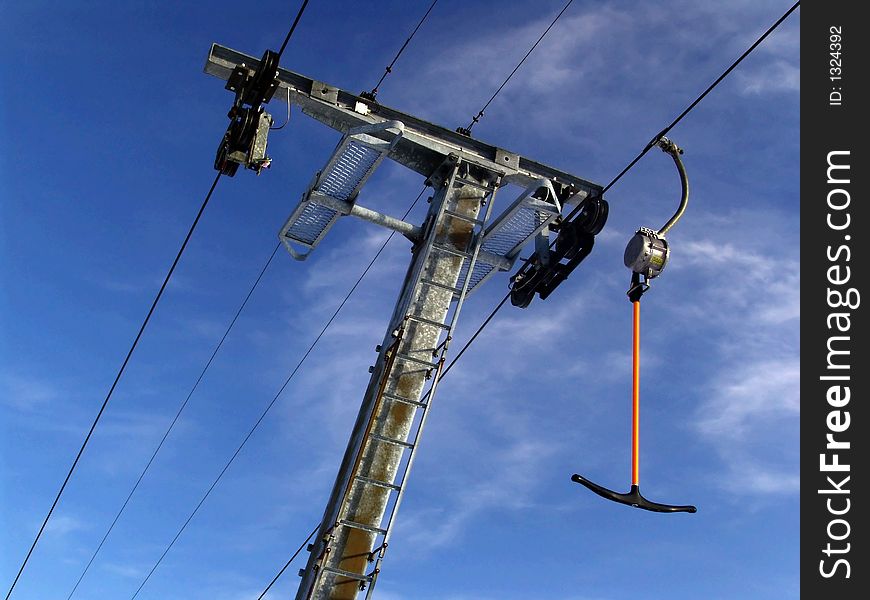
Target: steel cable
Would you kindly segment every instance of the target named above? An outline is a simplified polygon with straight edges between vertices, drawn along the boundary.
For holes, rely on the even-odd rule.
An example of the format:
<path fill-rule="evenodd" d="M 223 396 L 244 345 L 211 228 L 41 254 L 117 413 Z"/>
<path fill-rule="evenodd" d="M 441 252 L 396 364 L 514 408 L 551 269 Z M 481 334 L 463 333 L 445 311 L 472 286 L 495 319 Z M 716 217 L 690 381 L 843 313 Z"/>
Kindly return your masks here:
<path fill-rule="evenodd" d="M 21 565 L 6 595 L 6 600 L 10 598 L 14 589 L 47 525 L 70 479 L 120 380 L 169 282 L 192 235 L 221 177 L 219 172 L 214 180 L 167 273 L 138 331 L 90 428 L 72 464 Z"/>
<path fill-rule="evenodd" d="M 135 599 L 202 506 L 260 425 L 289 384 L 293 379 L 367 274 L 383 252 L 396 232 L 391 232 L 334 312 L 311 343 L 272 399 L 266 406 L 233 453 L 205 492 L 202 497 L 171 540 L 131 597 L 131 600 Z M 406 218 L 427 189 L 425 185 L 401 219 Z"/>

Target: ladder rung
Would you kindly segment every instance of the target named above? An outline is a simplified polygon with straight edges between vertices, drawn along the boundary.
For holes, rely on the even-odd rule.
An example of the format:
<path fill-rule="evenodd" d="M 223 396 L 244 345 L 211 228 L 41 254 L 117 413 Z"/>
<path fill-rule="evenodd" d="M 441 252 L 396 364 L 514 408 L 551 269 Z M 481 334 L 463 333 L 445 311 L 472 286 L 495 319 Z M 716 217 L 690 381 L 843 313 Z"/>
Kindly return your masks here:
<path fill-rule="evenodd" d="M 434 364 L 429 361 L 421 359 L 402 353 L 396 353 L 396 359 L 404 360 L 416 363 L 425 366 L 429 368 L 434 368 L 438 365 Z"/>
<path fill-rule="evenodd" d="M 433 320 L 422 317 L 412 315 L 408 315 L 407 319 L 415 321 L 429 325 L 442 328 L 443 329 L 448 330 L 450 329 L 450 325 Z"/>
<path fill-rule="evenodd" d="M 373 526 L 359 523 L 347 520 L 340 520 L 339 525 L 345 526 L 369 532 L 383 535 L 388 532 L 384 529 Z"/>
<path fill-rule="evenodd" d="M 423 402 L 422 402 L 403 397 L 388 393 L 385 392 L 381 394 L 385 398 L 398 402 L 411 405 L 418 407 L 423 407 L 428 406 Z"/>
<path fill-rule="evenodd" d="M 401 491 L 401 486 L 394 484 L 371 478 L 360 475 L 356 475 L 355 478 L 360 481 L 369 484 L 384 488 L 391 489 L 397 491 Z"/>
<path fill-rule="evenodd" d="M 464 258 L 468 259 L 472 259 L 472 254 L 459 250 L 438 244 L 433 243 L 432 247 L 438 250 Z"/>
<path fill-rule="evenodd" d="M 449 217 L 465 221 L 473 224 L 482 226 L 484 224 L 483 221 L 478 219 L 474 217 L 470 217 L 444 208 L 444 214 L 448 215 Z"/>
<path fill-rule="evenodd" d="M 371 433 L 369 435 L 371 439 L 382 442 L 400 446 L 411 449 L 415 446 L 409 442 L 392 438 L 385 437 L 377 434 Z"/>
<path fill-rule="evenodd" d="M 365 575 L 344 570 L 339 568 L 326 566 L 328 567 L 323 567 L 322 571 L 355 580 L 359 581 L 370 582 L 372 578 L 370 575 Z"/>
<path fill-rule="evenodd" d="M 487 184 L 482 184 L 473 180 L 456 176 L 453 181 L 466 185 L 472 186 L 482 190 L 491 191 L 492 188 Z"/>
<path fill-rule="evenodd" d="M 429 279 L 421 278 L 420 282 L 424 284 L 433 286 L 453 292 L 455 294 L 460 294 L 463 289 L 452 286 L 438 282 Z"/>

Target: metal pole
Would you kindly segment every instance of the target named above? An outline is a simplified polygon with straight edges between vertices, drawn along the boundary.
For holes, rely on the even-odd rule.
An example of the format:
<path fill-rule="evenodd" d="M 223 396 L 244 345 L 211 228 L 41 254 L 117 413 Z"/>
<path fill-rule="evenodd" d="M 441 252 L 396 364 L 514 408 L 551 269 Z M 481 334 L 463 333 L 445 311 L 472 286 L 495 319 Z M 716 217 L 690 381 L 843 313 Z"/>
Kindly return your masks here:
<path fill-rule="evenodd" d="M 446 325 L 464 260 L 453 248 L 464 248 L 476 252 L 473 222 L 478 218 L 484 194 L 482 186 L 466 185 L 455 181 L 456 166 L 434 196 L 399 297 L 323 517 L 317 541 L 313 545 L 296 598 L 300 600 L 356 600 L 361 583 L 371 583 L 370 559 L 378 539 L 383 539 L 392 523 L 383 523 L 385 515 L 394 504 L 403 479 L 396 480 L 400 470 L 408 465 L 407 454 L 419 437 L 413 428 L 421 423 L 420 400 L 427 380 L 438 366 L 432 359 L 441 335 L 450 327 Z"/>

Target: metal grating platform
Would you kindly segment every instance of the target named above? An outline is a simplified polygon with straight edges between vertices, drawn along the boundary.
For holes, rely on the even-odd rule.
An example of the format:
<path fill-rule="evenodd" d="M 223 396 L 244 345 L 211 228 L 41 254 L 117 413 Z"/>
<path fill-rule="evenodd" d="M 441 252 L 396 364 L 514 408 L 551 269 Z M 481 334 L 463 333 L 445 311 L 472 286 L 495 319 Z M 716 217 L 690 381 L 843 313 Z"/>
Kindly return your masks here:
<path fill-rule="evenodd" d="M 366 177 L 377 161 L 382 155 L 381 151 L 350 139 L 343 149 L 333 168 L 317 187 L 315 191 L 343 200 L 351 200 L 363 179 Z"/>
<path fill-rule="evenodd" d="M 546 227 L 562 210 L 550 180 L 541 179 L 526 189 L 517 199 L 484 233 L 480 258 L 474 266 L 469 282 L 469 293 L 500 269 L 487 261 L 487 253 L 505 259 L 512 267 L 523 246 Z M 468 261 L 464 262 L 460 278 L 465 277 Z"/>
<path fill-rule="evenodd" d="M 340 141 L 324 169 L 318 173 L 301 200 L 280 231 L 279 238 L 293 258 L 304 261 L 310 253 L 343 213 L 328 203 L 329 199 L 352 204 L 368 178 L 401 137 L 404 130 L 404 125 L 396 120 L 377 124 L 362 126 L 349 131 Z"/>

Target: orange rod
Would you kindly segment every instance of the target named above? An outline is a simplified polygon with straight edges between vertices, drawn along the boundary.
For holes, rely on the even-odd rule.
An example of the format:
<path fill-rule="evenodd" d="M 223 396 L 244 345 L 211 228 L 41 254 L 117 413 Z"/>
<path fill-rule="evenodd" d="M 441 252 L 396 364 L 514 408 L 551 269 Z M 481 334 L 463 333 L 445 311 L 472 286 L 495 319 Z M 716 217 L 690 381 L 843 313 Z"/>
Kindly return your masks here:
<path fill-rule="evenodd" d="M 640 302 L 636 300 L 633 304 L 633 363 L 632 386 L 632 478 L 631 476 L 632 485 L 639 485 L 639 409 L 640 357 Z"/>

